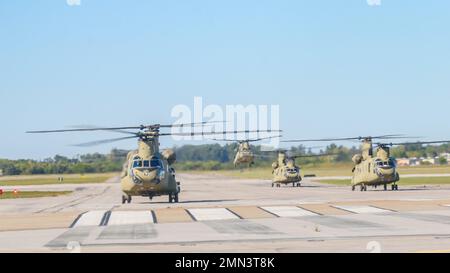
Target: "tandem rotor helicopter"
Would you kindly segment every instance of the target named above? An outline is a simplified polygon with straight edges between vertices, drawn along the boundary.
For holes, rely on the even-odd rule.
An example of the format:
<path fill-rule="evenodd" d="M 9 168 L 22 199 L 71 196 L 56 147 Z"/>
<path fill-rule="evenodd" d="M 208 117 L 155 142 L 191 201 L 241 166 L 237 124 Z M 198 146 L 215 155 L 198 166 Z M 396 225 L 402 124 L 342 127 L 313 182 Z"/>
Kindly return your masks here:
<path fill-rule="evenodd" d="M 328 154 L 306 155 L 289 155 L 288 150 L 278 150 L 278 156 L 277 161 L 272 164 L 273 171 L 272 172 L 274 177 L 272 183 L 272 187 L 277 187 L 278 189 L 282 185 L 287 185 L 292 184 L 293 187 L 301 187 L 302 178 L 301 173 L 301 167 L 296 164 L 295 160 L 299 158 L 308 158 L 321 157 L 332 156 L 335 154 Z"/>
<path fill-rule="evenodd" d="M 391 185 L 392 191 L 399 191 L 398 183 L 400 180 L 400 176 L 397 170 L 396 158 L 391 157 L 390 149 L 394 146 L 421 145 L 445 143 L 450 143 L 450 141 L 407 142 L 399 143 L 374 143 L 373 140 L 377 139 L 381 140 L 398 139 L 404 139 L 409 138 L 402 135 L 383 135 L 385 136 L 341 138 L 331 139 L 301 140 L 289 140 L 281 141 L 286 143 L 299 142 L 319 142 L 342 141 L 349 141 L 356 140 L 362 142 L 361 147 L 362 153 L 354 155 L 352 160 L 355 165 L 352 171 L 353 175 L 351 180 L 352 190 L 354 192 L 359 185 L 361 191 L 367 191 L 368 186 L 376 187 L 383 186 L 385 191 L 389 190 L 387 185 Z M 376 149 L 374 153 L 374 145 Z"/>
<path fill-rule="evenodd" d="M 212 140 L 221 142 L 237 142 L 238 144 L 238 148 L 237 148 L 235 157 L 233 162 L 235 168 L 239 166 L 239 165 L 243 165 L 246 164 L 250 169 L 255 163 L 255 158 L 256 156 L 253 150 L 252 151 L 251 143 L 266 140 L 283 137 L 280 135 L 278 136 L 271 136 L 262 138 L 252 139 L 239 140 L 223 139 L 212 139 Z M 270 132 L 279 132 L 277 133 L 283 132 L 280 130 L 275 130 Z"/>
<path fill-rule="evenodd" d="M 165 125 L 157 124 L 126 127 L 98 128 L 84 128 L 61 130 L 35 131 L 29 131 L 25 133 L 34 134 L 81 132 L 106 131 L 117 133 L 127 134 L 129 136 L 117 138 L 96 141 L 75 145 L 81 147 L 90 147 L 134 138 L 138 138 L 138 149 L 128 153 L 121 176 L 122 204 L 131 203 L 133 196 L 143 196 L 152 199 L 158 196 L 168 196 L 170 203 L 178 203 L 181 190 L 181 184 L 176 180 L 175 171 L 173 165 L 176 161 L 176 155 L 174 151 L 169 149 L 160 152 L 159 148 L 160 144 L 159 138 L 162 136 L 207 136 L 233 134 L 252 133 L 273 132 L 270 130 L 252 130 L 209 132 L 173 133 L 161 133 L 160 130 L 163 129 L 178 127 L 196 127 L 220 122 L 203 122 L 199 123 Z M 137 130 L 137 132 L 132 132 L 127 130 Z"/>

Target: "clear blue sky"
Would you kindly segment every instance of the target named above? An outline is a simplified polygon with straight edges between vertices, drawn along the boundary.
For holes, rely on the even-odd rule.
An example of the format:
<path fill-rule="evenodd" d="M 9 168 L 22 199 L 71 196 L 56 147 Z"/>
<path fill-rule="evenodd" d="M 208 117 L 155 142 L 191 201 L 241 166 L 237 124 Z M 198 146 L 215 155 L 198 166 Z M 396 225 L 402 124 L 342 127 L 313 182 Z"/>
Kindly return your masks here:
<path fill-rule="evenodd" d="M 193 96 L 203 96 L 206 104 L 280 104 L 283 128 L 287 138 L 332 137 L 366 134 L 403 133 L 438 138 L 450 138 L 449 116 L 450 88 L 450 1 L 382 0 L 381 6 L 371 8 L 365 0 L 161 0 L 81 0 L 81 6 L 68 6 L 65 0 L 18 0 L 0 2 L 0 158 L 42 158 L 57 154 L 70 155 L 97 151 L 104 152 L 113 147 L 134 148 L 134 141 L 92 148 L 75 148 L 68 145 L 112 136 L 104 133 L 32 136 L 23 134 L 25 130 L 56 128 L 82 124 L 110 126 L 173 121 L 169 113 L 175 104 L 193 105 Z M 175 144 L 169 139 L 164 146 Z"/>

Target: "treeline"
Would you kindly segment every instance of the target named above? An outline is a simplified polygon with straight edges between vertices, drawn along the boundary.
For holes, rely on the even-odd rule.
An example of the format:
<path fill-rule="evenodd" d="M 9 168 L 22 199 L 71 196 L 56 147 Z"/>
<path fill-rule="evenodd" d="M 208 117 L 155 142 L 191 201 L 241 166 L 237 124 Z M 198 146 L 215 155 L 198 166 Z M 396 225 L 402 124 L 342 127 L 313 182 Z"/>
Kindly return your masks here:
<path fill-rule="evenodd" d="M 213 144 L 209 145 L 187 145 L 176 148 L 177 158 L 176 168 L 180 170 L 211 170 L 234 169 L 233 161 L 238 148 L 238 144 L 229 144 L 222 146 L 218 144 Z M 289 149 L 290 155 L 314 155 L 318 153 L 323 154 L 333 154 L 333 157 L 320 157 L 300 158 L 296 161 L 302 165 L 312 164 L 319 165 L 324 163 L 341 162 L 350 162 L 353 155 L 359 152 L 355 147 L 349 148 L 332 144 L 318 151 L 314 151 L 301 145 Z M 255 160 L 255 167 L 269 167 L 277 159 L 277 152 L 273 152 L 262 151 L 262 146 L 252 146 L 252 149 L 257 156 Z"/>
<path fill-rule="evenodd" d="M 115 149 L 106 155 L 97 153 L 82 155 L 76 158 L 69 158 L 57 155 L 53 158 L 49 158 L 41 161 L 29 160 L 14 160 L 0 159 L 0 168 L 3 172 L 3 175 L 42 174 L 56 174 L 95 173 L 116 172 L 121 171 L 124 162 L 125 162 L 128 151 Z M 175 167 L 180 170 L 211 170 L 234 169 L 233 161 L 238 148 L 237 144 L 233 143 L 222 146 L 218 144 L 198 145 L 187 145 L 173 148 L 177 154 L 177 162 Z M 317 165 L 329 163 L 350 163 L 353 155 L 361 152 L 359 148 L 340 146 L 333 144 L 325 147 L 312 150 L 300 145 L 295 147 L 290 148 L 289 153 L 294 155 L 332 154 L 335 156 L 321 157 L 316 157 L 298 158 L 297 163 L 301 165 Z M 450 144 L 446 144 L 438 146 L 432 146 L 412 145 L 395 147 L 391 149 L 392 156 L 397 158 L 424 157 L 430 157 L 435 158 L 450 151 Z M 269 167 L 277 156 L 276 152 L 265 152 L 261 150 L 261 146 L 251 146 L 257 156 L 254 167 Z"/>
<path fill-rule="evenodd" d="M 437 145 L 439 146 L 433 145 L 426 146 L 418 145 L 399 146 L 392 149 L 392 156 L 398 158 L 419 158 L 423 157 L 425 158 L 429 157 L 434 158 L 439 157 L 441 154 L 450 152 L 450 144 Z"/>
<path fill-rule="evenodd" d="M 0 159 L 0 170 L 2 170 L 4 175 L 27 175 L 50 174 L 73 174 L 96 173 L 116 172 L 121 171 L 124 160 L 126 159 L 127 151 L 114 149 L 109 154 L 105 155 L 97 153 L 82 155 L 77 158 L 69 158 L 58 155 L 52 158 L 48 158 L 41 161 L 31 160 L 14 160 Z"/>

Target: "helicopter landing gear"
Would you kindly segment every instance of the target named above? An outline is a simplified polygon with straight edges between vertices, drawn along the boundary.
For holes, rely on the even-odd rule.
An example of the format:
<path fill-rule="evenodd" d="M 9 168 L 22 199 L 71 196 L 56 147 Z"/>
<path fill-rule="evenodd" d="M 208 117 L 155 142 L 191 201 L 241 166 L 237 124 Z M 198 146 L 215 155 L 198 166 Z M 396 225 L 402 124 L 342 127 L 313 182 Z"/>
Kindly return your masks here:
<path fill-rule="evenodd" d="M 399 189 L 398 185 L 394 184 L 392 186 L 392 191 L 398 191 Z"/>
<path fill-rule="evenodd" d="M 295 186 L 297 187 L 301 187 L 301 183 L 296 183 Z"/>
<path fill-rule="evenodd" d="M 384 184 L 384 191 L 387 191 L 388 189 L 388 188 L 387 184 Z"/>
<path fill-rule="evenodd" d="M 363 184 L 361 186 L 361 192 L 366 192 L 367 190 L 367 186 Z"/>
<path fill-rule="evenodd" d="M 128 195 L 122 195 L 122 204 L 126 204 L 126 203 L 130 204 L 132 201 L 132 197 Z"/>
<path fill-rule="evenodd" d="M 169 203 L 179 203 L 179 197 L 178 193 L 174 194 L 169 194 Z"/>
<path fill-rule="evenodd" d="M 352 186 L 352 191 L 355 191 L 356 189 L 356 187 L 354 186 Z"/>

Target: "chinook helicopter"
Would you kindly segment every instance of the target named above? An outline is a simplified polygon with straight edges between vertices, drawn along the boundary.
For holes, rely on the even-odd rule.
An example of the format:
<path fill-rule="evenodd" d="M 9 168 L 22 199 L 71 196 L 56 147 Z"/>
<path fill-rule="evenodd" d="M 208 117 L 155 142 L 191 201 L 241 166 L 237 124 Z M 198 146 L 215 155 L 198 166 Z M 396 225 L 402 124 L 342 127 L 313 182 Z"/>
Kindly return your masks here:
<path fill-rule="evenodd" d="M 46 133 L 84 132 L 99 131 L 108 131 L 117 133 L 128 134 L 129 136 L 118 138 L 97 141 L 74 145 L 81 147 L 88 147 L 130 139 L 138 138 L 138 149 L 128 153 L 121 176 L 122 204 L 131 203 L 133 196 L 139 196 L 148 197 L 151 201 L 154 197 L 161 196 L 168 196 L 170 203 L 178 203 L 181 190 L 180 182 L 177 182 L 173 165 L 176 160 L 176 155 L 174 151 L 169 149 L 160 152 L 159 147 L 160 146 L 159 137 L 164 136 L 193 136 L 200 135 L 205 136 L 223 134 L 254 133 L 258 133 L 261 131 L 235 131 L 213 132 L 171 133 L 161 133 L 160 129 L 164 128 L 185 127 L 191 126 L 193 127 L 211 124 L 207 122 L 200 123 L 165 125 L 158 124 L 127 127 L 105 128 L 86 128 L 62 130 L 40 131 L 32 131 L 26 132 L 31 134 Z M 131 132 L 126 130 L 139 130 L 136 132 Z"/>
<path fill-rule="evenodd" d="M 301 168 L 296 164 L 295 160 L 299 158 L 309 158 L 318 157 L 331 156 L 335 154 L 328 154 L 306 155 L 296 155 L 292 156 L 288 154 L 287 150 L 278 150 L 278 157 L 277 161 L 272 164 L 274 178 L 272 183 L 272 187 L 277 187 L 278 189 L 282 185 L 287 185 L 292 184 L 293 187 L 301 187 L 302 178 L 301 175 Z"/>
<path fill-rule="evenodd" d="M 235 157 L 233 162 L 236 169 L 239 165 L 247 164 L 249 168 L 256 163 L 254 162 L 256 156 L 252 149 L 251 144 L 251 143 L 270 139 L 279 138 L 283 136 L 272 136 L 268 137 L 255 139 L 235 140 L 227 139 L 213 139 L 211 140 L 218 141 L 233 142 L 237 142 L 238 144 L 238 148 L 237 148 Z M 266 130 L 264 131 L 259 131 L 262 132 L 270 133 L 273 132 L 283 132 L 280 130 Z"/>
<path fill-rule="evenodd" d="M 373 139 L 403 139 L 408 138 L 401 135 L 384 135 L 386 136 L 346 138 L 309 140 L 297 140 L 283 141 L 287 142 L 334 141 L 345 141 L 358 140 L 362 142 L 361 149 L 362 153 L 354 155 L 352 160 L 355 165 L 352 171 L 353 175 L 351 180 L 352 190 L 354 192 L 359 185 L 361 191 L 367 191 L 369 185 L 375 188 L 379 186 L 383 186 L 385 191 L 389 190 L 387 185 L 391 185 L 392 191 L 398 191 L 399 187 L 397 183 L 400 181 L 400 176 L 397 170 L 396 158 L 391 157 L 390 150 L 392 146 L 420 145 L 446 143 L 450 141 L 409 142 L 397 143 L 374 143 Z M 375 145 L 376 151 L 373 150 Z"/>

